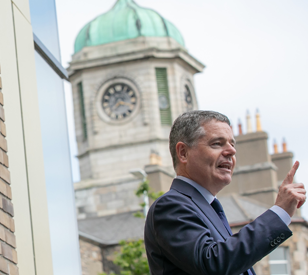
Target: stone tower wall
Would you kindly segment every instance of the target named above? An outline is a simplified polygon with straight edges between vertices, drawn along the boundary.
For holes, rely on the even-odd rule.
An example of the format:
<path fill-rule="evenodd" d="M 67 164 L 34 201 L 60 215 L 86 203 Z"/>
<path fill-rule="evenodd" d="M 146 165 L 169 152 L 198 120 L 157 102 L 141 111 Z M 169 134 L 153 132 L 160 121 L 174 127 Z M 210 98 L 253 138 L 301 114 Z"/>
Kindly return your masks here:
<path fill-rule="evenodd" d="M 175 60 L 154 60 L 142 60 L 138 62 L 131 62 L 123 63 L 106 67 L 101 67 L 93 69 L 86 69 L 72 78 L 74 108 L 75 118 L 76 140 L 77 138 L 81 175 L 81 179 L 94 178 L 102 178 L 101 174 L 104 170 L 108 170 L 108 174 L 112 178 L 118 174 L 123 174 L 123 168 L 118 161 L 118 165 L 114 165 L 112 159 L 119 154 L 130 156 L 134 153 L 138 155 L 136 157 L 139 161 L 130 160 L 127 165 L 131 168 L 140 167 L 140 160 L 142 163 L 142 167 L 147 164 L 151 149 L 158 151 L 162 158 L 162 165 L 168 167 L 172 170 L 172 165 L 168 147 L 168 139 L 170 126 L 161 126 L 158 102 L 158 97 L 155 70 L 158 67 L 167 68 L 170 100 L 172 115 L 173 120 L 184 111 L 184 92 L 182 87 L 185 80 L 189 80 L 193 88 L 193 74 L 181 64 Z M 111 124 L 106 122 L 99 116 L 96 105 L 98 92 L 101 86 L 109 80 L 114 78 L 123 79 L 127 79 L 136 85 L 140 96 L 140 106 L 137 115 L 133 118 L 125 123 Z M 82 125 L 80 117 L 80 101 L 77 84 L 83 82 L 84 100 L 86 113 L 88 134 L 87 140 L 83 140 Z M 106 169 L 106 162 L 113 167 Z M 144 151 L 145 143 L 148 148 L 146 153 Z M 137 151 L 142 150 L 141 155 Z M 110 156 L 110 162 L 106 156 Z M 195 101 L 195 106 L 197 109 L 197 104 Z M 105 180 L 106 175 L 102 175 Z"/>
<path fill-rule="evenodd" d="M 122 41 L 94 47 L 87 47 L 73 56 L 69 70 L 73 93 L 76 136 L 81 177 L 81 181 L 75 184 L 75 193 L 77 209 L 79 218 L 108 215 L 140 209 L 140 198 L 136 197 L 135 192 L 140 182 L 130 174 L 130 170 L 141 169 L 150 162 L 150 155 L 152 151 L 157 152 L 161 158 L 161 164 L 168 173 L 174 173 L 168 143 L 171 125 L 162 125 L 160 115 L 159 99 L 156 75 L 156 68 L 166 68 L 172 121 L 187 109 L 185 102 L 185 84 L 190 88 L 194 109 L 198 108 L 197 100 L 195 94 L 193 76 L 196 72 L 202 70 L 203 66 L 194 59 L 177 43 L 168 38 L 138 38 L 127 41 Z M 132 87 L 137 95 L 138 102 L 137 111 L 124 121 L 111 121 L 101 109 L 101 96 L 108 87 L 117 83 L 124 83 Z M 87 135 L 85 139 L 80 93 L 78 93 L 82 82 L 83 92 L 83 99 L 86 122 Z"/>

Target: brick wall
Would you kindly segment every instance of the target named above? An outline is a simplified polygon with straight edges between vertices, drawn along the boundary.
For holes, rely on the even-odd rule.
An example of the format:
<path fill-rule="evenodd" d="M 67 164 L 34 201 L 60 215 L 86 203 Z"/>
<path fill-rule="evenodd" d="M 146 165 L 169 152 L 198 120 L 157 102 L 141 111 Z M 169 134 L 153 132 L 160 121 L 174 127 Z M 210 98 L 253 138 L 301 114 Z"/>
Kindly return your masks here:
<path fill-rule="evenodd" d="M 1 68 L 0 70 L 0 274 L 18 275 L 16 244 L 15 235 L 14 236 L 15 227 L 13 218 L 14 214 L 14 210 L 13 205 L 11 201 L 12 197 L 11 188 L 10 173 L 8 169 L 9 165 L 7 153 L 8 148 L 7 147 L 5 122 L 5 118 L 3 106 L 4 105 L 2 89 Z"/>

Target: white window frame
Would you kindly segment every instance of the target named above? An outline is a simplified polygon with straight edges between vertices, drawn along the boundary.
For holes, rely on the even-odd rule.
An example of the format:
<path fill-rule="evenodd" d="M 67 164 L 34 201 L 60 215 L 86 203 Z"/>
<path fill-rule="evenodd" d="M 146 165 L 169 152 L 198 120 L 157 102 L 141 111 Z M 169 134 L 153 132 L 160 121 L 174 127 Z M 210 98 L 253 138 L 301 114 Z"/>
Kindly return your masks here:
<path fill-rule="evenodd" d="M 275 249 L 283 249 L 284 251 L 284 255 L 286 255 L 286 259 L 276 260 L 270 260 L 269 258 L 270 274 L 273 275 L 291 275 L 290 271 L 289 248 L 290 247 L 281 246 Z M 282 264 L 286 264 L 287 268 L 287 273 L 281 274 L 272 274 L 271 269 L 271 265 L 280 265 Z M 274 249 L 274 251 L 272 253 L 276 251 Z"/>

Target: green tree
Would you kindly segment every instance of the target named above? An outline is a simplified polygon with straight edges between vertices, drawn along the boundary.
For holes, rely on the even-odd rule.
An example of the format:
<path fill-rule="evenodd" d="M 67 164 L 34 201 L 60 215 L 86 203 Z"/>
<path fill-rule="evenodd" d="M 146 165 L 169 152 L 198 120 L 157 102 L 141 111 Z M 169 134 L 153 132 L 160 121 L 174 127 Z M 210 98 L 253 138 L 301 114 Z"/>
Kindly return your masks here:
<path fill-rule="evenodd" d="M 150 190 L 149 183 L 148 179 L 144 180 L 146 181 L 141 182 L 138 188 L 135 193 L 138 197 L 140 197 L 145 194 L 149 196 L 148 197 L 154 201 L 162 195 L 165 193 L 161 191 L 159 192 L 154 192 Z M 134 214 L 135 217 L 145 218 L 143 213 L 140 211 Z M 143 208 L 146 206 L 144 205 L 146 204 L 142 203 L 139 205 Z"/>
<path fill-rule="evenodd" d="M 114 261 L 115 264 L 119 266 L 121 269 L 120 275 L 149 275 L 150 273 L 145 251 L 144 242 L 142 239 L 134 241 L 120 241 L 121 250 Z M 115 273 L 110 273 L 110 275 L 115 275 Z M 107 275 L 104 273 L 100 275 Z"/>
<path fill-rule="evenodd" d="M 138 240 L 126 241 L 122 241 L 119 243 L 121 247 L 120 252 L 116 254 L 116 258 L 113 262 L 121 268 L 120 275 L 148 275 L 150 274 L 143 238 Z M 149 183 L 147 179 L 145 182 L 141 182 L 135 194 L 139 197 L 145 193 L 153 200 L 155 200 L 163 194 L 163 192 L 150 192 Z M 145 218 L 141 211 L 134 214 L 137 217 Z M 107 275 L 105 272 L 99 275 Z M 116 275 L 115 273 L 111 273 L 108 275 Z M 141 204 L 141 206 L 144 207 L 144 203 Z"/>

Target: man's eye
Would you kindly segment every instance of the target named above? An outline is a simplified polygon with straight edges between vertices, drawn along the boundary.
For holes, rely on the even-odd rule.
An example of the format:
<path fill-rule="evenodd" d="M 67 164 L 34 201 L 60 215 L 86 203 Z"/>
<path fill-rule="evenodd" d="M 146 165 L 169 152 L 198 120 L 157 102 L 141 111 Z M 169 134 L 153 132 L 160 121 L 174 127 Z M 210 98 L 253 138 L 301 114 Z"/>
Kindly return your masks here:
<path fill-rule="evenodd" d="M 212 145 L 216 146 L 214 145 L 218 146 L 222 144 L 219 142 L 216 142 L 212 144 Z"/>

